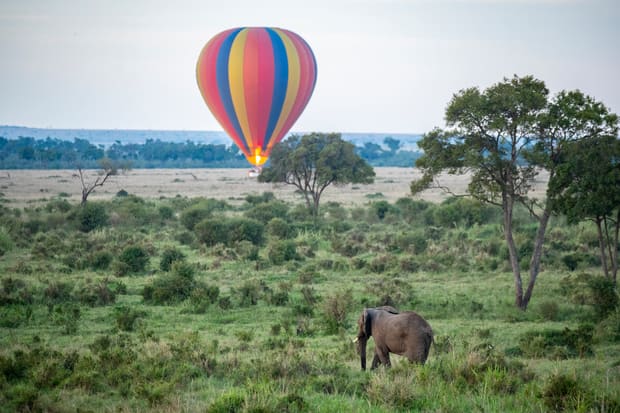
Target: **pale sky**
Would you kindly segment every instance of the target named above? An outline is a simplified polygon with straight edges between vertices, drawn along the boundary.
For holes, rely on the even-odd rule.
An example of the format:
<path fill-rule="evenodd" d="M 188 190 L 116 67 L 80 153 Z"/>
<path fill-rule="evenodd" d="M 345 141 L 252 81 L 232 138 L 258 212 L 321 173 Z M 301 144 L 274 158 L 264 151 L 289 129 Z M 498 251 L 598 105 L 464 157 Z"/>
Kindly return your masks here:
<path fill-rule="evenodd" d="M 195 62 L 204 44 L 214 35 L 228 28 L 244 26 L 274 26 L 291 30 L 302 36 L 313 49 L 318 65 L 318 77 L 314 95 L 292 131 L 404 133 L 423 133 L 443 124 L 444 110 L 453 93 L 471 86 L 487 87 L 505 77 L 532 75 L 545 81 L 553 95 L 563 89 L 579 89 L 603 102 L 616 113 L 620 113 L 620 0 L 609 0 L 191 0 L 0 0 L 0 125 L 61 128 L 122 129 L 222 130 L 203 102 L 195 81 Z"/>

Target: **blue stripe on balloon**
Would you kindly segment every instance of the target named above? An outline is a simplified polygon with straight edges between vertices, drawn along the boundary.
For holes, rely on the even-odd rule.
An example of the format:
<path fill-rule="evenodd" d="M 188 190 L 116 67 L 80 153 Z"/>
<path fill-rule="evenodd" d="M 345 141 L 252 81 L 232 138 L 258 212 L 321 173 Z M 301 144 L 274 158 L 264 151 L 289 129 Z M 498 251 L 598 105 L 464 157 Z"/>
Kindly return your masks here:
<path fill-rule="evenodd" d="M 288 60 L 285 47 L 283 42 L 279 35 L 273 30 L 268 28 L 267 31 L 271 40 L 274 57 L 274 83 L 271 108 L 265 137 L 262 150 L 266 149 L 271 138 L 280 116 L 286 95 L 288 83 Z"/>
<path fill-rule="evenodd" d="M 238 136 L 240 141 L 244 143 L 246 152 L 250 153 L 234 107 L 230 90 L 229 75 L 229 60 L 231 47 L 236 37 L 243 28 L 240 28 L 230 33 L 226 39 L 222 43 L 218 52 L 216 64 L 216 81 L 223 106 Z"/>

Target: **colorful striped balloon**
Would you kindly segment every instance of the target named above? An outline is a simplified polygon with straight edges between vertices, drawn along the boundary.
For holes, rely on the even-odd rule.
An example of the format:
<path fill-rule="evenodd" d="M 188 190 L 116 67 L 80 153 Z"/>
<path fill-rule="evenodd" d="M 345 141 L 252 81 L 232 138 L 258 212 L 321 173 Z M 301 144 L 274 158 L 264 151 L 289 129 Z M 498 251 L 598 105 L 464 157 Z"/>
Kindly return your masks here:
<path fill-rule="evenodd" d="M 298 35 L 290 31 L 278 28 L 251 27 L 230 29 L 218 34 L 209 41 L 200 53 L 196 70 L 198 86 L 207 105 L 220 124 L 241 150 L 252 165 L 259 166 L 265 163 L 274 145 L 281 140 L 304 110 L 312 94 L 316 82 L 317 68 L 315 58 L 308 44 Z"/>

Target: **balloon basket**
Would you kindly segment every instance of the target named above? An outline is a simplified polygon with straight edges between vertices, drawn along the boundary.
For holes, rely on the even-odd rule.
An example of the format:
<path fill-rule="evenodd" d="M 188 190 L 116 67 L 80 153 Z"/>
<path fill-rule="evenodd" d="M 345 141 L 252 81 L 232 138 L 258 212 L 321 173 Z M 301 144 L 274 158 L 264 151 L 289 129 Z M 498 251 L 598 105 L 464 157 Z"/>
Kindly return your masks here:
<path fill-rule="evenodd" d="M 249 178 L 255 178 L 259 176 L 262 170 L 262 167 L 256 166 L 254 167 L 252 167 L 247 173 Z"/>

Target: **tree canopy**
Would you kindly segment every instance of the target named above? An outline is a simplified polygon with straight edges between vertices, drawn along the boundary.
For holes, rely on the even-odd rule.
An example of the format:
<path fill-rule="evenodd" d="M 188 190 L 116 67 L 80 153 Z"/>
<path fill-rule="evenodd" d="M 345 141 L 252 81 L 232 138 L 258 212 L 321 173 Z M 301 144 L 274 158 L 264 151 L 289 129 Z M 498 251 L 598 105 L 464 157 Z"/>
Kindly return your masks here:
<path fill-rule="evenodd" d="M 437 178 L 442 171 L 452 174 L 470 173 L 471 179 L 467 194 L 483 202 L 501 206 L 503 213 L 503 228 L 515 282 L 515 304 L 522 309 L 527 308 L 539 270 L 545 233 L 552 210 L 548 203 L 539 203 L 527 196 L 541 169 L 548 170 L 550 182 L 554 180 L 557 167 L 561 164 L 566 146 L 571 142 L 617 135 L 617 116 L 613 114 L 601 103 L 579 91 L 562 92 L 550 99 L 549 92 L 544 82 L 531 76 L 515 77 L 497 83 L 482 91 L 476 87 L 461 90 L 453 96 L 446 110 L 446 123 L 450 130 L 436 129 L 425 135 L 418 145 L 425 153 L 415 164 L 423 171 L 422 179 L 412 182 L 411 189 L 414 194 L 430 186 L 442 187 Z M 513 211 L 515 202 L 523 203 L 538 220 L 539 224 L 533 246 L 529 266 L 530 279 L 525 293 L 522 285 L 520 256 L 513 235 Z"/>
<path fill-rule="evenodd" d="M 281 142 L 273 149 L 270 159 L 270 165 L 264 168 L 258 178 L 259 182 L 278 182 L 292 185 L 298 188 L 304 195 L 307 206 L 311 209 L 314 216 L 318 215 L 319 205 L 321 196 L 325 189 L 331 185 L 342 185 L 352 183 L 368 184 L 374 181 L 375 172 L 370 165 L 355 153 L 355 146 L 341 139 L 341 135 L 337 133 L 326 134 L 322 133 L 311 133 L 302 136 L 294 135 Z"/>

